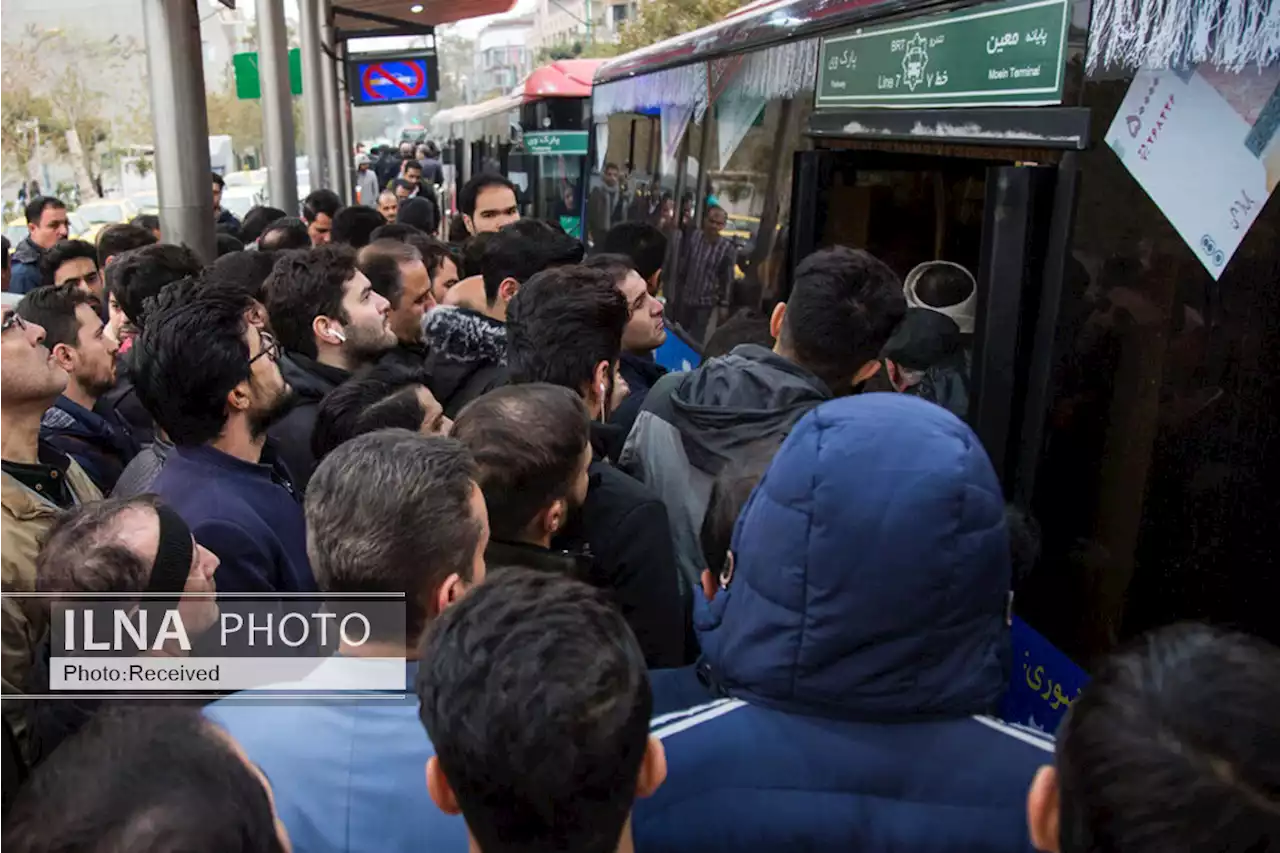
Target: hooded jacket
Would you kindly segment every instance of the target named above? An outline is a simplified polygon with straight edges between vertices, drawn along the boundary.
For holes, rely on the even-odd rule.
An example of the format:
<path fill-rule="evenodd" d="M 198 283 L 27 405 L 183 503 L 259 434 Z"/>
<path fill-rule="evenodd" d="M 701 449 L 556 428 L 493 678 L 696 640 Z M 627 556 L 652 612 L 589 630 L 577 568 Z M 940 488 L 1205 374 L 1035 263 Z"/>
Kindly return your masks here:
<path fill-rule="evenodd" d="M 703 566 L 700 532 L 714 480 L 727 468 L 759 454 L 772 454 L 802 415 L 833 396 L 827 386 L 809 371 L 761 346 L 747 343 L 691 372 L 666 375 L 651 388 L 620 455 L 619 465 L 655 492 L 667 507 L 679 566 L 688 588 L 696 589 Z"/>
<path fill-rule="evenodd" d="M 625 439 L 630 432 L 650 390 L 660 379 L 668 373 L 667 369 L 656 362 L 651 354 L 647 357 L 623 351 L 619 361 L 619 373 L 626 382 L 630 390 L 628 395 L 610 416 L 609 423 L 618 428 L 619 441 L 608 448 L 608 457 L 616 462 L 620 456 Z"/>
<path fill-rule="evenodd" d="M 962 335 L 956 322 L 945 314 L 931 309 L 913 307 L 909 309 L 883 350 L 884 357 L 893 361 L 901 369 L 914 375 L 915 381 L 903 391 L 941 405 L 961 418 L 967 417 L 970 392 L 971 336 Z"/>
<path fill-rule="evenodd" d="M 988 717 L 1006 686 L 1009 653 L 1006 614 L 1011 570 L 1002 491 L 984 449 L 968 426 L 941 408 L 902 394 L 867 394 L 823 404 L 798 423 L 748 501 L 734 531 L 735 568 L 727 586 L 694 614 L 705 667 L 722 698 L 654 719 L 655 733 L 664 743 L 670 773 L 654 798 L 637 802 L 634 817 L 636 849 L 643 851 L 857 850 L 862 851 L 1030 851 L 1025 815 L 1026 792 L 1038 766 L 1052 761 L 1051 741 Z M 653 680 L 657 707 L 688 670 Z"/>
<path fill-rule="evenodd" d="M 278 454 L 283 460 L 299 493 L 303 494 L 318 463 L 312 452 L 311 437 L 321 400 L 330 391 L 350 378 L 351 374 L 342 369 L 326 365 L 299 353 L 291 352 L 281 357 L 280 366 L 283 377 L 294 391 L 296 404 L 281 420 L 269 428 L 268 434 L 275 442 Z"/>
<path fill-rule="evenodd" d="M 432 354 L 429 359 L 430 390 L 443 407 L 447 416 L 453 419 L 466 403 L 497 387 L 506 383 L 506 325 L 472 310 L 441 305 L 429 312 L 423 319 L 425 335 Z"/>
<path fill-rule="evenodd" d="M 29 293 L 39 287 L 43 280 L 40 265 L 46 251 L 35 244 L 29 236 L 19 242 L 11 254 L 11 269 L 10 292 L 21 294 Z"/>
<path fill-rule="evenodd" d="M 114 424 L 95 412 L 87 409 L 63 396 L 59 397 L 41 419 L 40 438 L 74 459 L 104 495 L 111 494 L 122 472 L 140 449 L 124 424 Z"/>
<path fill-rule="evenodd" d="M 0 473 L 0 518 L 2 522 L 0 556 L 3 567 L 2 579 L 4 592 L 34 592 L 36 588 L 36 558 L 44 538 L 61 511 L 59 507 L 6 473 Z M 47 609 L 32 600 L 6 595 L 0 601 L 0 649 L 2 653 L 3 692 L 20 694 L 25 688 L 34 650 L 46 628 L 48 616 Z M 66 480 L 78 504 L 101 499 L 101 493 L 74 459 L 67 459 Z M 25 744 L 25 712 L 20 703 L 6 703 L 5 714 L 19 740 Z M 59 452 L 45 444 L 41 449 L 41 457 Z"/>

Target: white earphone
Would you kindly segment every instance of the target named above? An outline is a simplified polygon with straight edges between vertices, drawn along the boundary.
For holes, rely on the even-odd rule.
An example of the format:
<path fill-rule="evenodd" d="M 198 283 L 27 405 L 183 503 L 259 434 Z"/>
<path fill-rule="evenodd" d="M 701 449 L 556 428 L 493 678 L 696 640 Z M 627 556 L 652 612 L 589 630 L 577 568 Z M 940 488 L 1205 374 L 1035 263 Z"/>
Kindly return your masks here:
<path fill-rule="evenodd" d="M 334 336 L 337 337 L 340 342 L 345 342 L 346 338 L 344 332 L 339 328 L 335 328 L 333 331 Z"/>

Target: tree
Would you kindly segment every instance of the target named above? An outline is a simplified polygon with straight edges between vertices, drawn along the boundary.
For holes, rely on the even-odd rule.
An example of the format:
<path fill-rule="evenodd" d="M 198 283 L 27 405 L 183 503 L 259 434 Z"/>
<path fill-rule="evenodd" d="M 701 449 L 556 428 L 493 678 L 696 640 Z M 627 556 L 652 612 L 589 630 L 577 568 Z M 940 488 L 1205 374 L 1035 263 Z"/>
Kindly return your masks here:
<path fill-rule="evenodd" d="M 727 14 L 743 6 L 746 0 L 650 0 L 640 3 L 636 17 L 622 25 L 616 47 L 617 52 L 624 53 L 678 36 L 719 21 Z"/>
<path fill-rule="evenodd" d="M 474 74 L 473 67 L 475 44 L 474 40 L 450 33 L 437 38 L 437 51 L 441 80 L 437 98 L 437 107 L 441 110 L 467 103 L 466 82 Z"/>

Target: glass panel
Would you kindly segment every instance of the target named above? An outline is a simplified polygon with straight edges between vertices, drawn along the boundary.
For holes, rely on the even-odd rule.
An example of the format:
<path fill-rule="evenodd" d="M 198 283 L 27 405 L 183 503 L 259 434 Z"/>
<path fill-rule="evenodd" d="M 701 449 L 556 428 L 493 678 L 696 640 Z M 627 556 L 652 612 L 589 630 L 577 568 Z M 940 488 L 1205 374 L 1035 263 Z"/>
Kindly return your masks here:
<path fill-rule="evenodd" d="M 1043 532 L 1043 558 L 1020 595 L 1019 610 L 1055 643 L 1082 662 L 1145 630 L 1182 619 L 1202 619 L 1237 627 L 1280 643 L 1273 600 L 1262 591 L 1275 587 L 1280 542 L 1272 498 L 1280 468 L 1280 375 L 1272 368 L 1280 348 L 1280 255 L 1280 206 L 1271 200 L 1216 283 L 1110 149 L 1101 141 L 1081 155 L 1080 197 L 1057 334 L 1054 389 L 1033 505 Z M 1087 84 L 1083 94 L 1099 128 L 1107 128 L 1130 82 L 1128 78 Z"/>

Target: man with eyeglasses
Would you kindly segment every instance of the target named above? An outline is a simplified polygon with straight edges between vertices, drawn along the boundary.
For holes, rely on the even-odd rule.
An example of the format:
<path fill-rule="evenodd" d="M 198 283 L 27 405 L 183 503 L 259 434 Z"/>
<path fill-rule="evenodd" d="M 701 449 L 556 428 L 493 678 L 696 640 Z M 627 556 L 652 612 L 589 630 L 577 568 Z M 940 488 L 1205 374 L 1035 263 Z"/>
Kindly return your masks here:
<path fill-rule="evenodd" d="M 45 254 L 68 235 L 68 215 L 64 203 L 57 198 L 41 196 L 30 201 L 25 208 L 25 212 L 29 233 L 15 248 L 12 259 L 11 292 L 25 294 L 39 287 L 43 282 L 41 263 Z"/>
<path fill-rule="evenodd" d="M 105 333 L 105 326 L 100 314 L 101 303 L 85 289 L 63 282 L 56 286 L 42 287 L 23 297 L 17 308 L 23 320 L 40 325 L 46 330 L 45 343 L 55 361 L 68 375 L 66 388 L 44 415 L 41 424 L 41 438 L 76 460 L 104 494 L 110 494 L 121 473 L 139 449 L 127 426 L 108 409 L 98 410 L 97 401 L 115 385 L 117 343 Z"/>
<path fill-rule="evenodd" d="M 247 296 L 225 292 L 164 301 L 165 292 L 135 344 L 134 382 L 140 399 L 175 446 L 150 488 L 187 523 L 197 540 L 220 558 L 218 592 L 309 592 L 317 590 L 307 553 L 307 540 L 300 496 L 268 437 L 268 429 L 292 406 L 292 390 L 279 370 L 279 348 L 272 336 L 250 321 L 252 306 Z"/>
<path fill-rule="evenodd" d="M 0 601 L 0 664 L 4 694 L 24 692 L 32 652 L 47 626 L 47 612 L 28 599 L 17 598 L 10 593 L 35 592 L 37 554 L 42 541 L 60 512 L 86 501 L 99 500 L 103 495 L 75 461 L 40 438 L 41 417 L 65 389 L 69 378 L 46 344 L 44 327 L 24 321 L 15 307 L 5 305 L 0 330 L 0 560 L 5 595 Z M 5 703 L 5 716 L 21 742 L 25 743 L 25 714 L 20 703 Z"/>
<path fill-rule="evenodd" d="M 101 302 L 103 298 L 104 283 L 99 267 L 96 247 L 86 241 L 74 239 L 67 239 L 58 241 L 45 255 L 41 264 L 44 285 L 59 286 L 65 285 L 81 289 Z"/>

